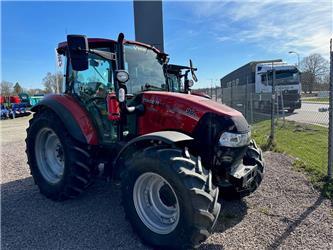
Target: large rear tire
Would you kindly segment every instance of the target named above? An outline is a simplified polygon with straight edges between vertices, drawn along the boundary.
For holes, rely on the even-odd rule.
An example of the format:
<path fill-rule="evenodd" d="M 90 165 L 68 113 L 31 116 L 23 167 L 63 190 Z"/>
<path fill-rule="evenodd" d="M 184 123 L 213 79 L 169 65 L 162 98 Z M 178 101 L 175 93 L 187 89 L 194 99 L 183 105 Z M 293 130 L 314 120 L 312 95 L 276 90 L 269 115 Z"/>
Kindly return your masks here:
<path fill-rule="evenodd" d="M 64 200 L 69 198 L 73 198 L 80 194 L 88 185 L 91 179 L 90 155 L 84 146 L 73 139 L 69 134 L 57 115 L 49 109 L 36 112 L 30 121 L 29 127 L 27 130 L 26 147 L 26 151 L 28 159 L 28 164 L 35 182 L 38 186 L 41 193 L 52 200 Z"/>
<path fill-rule="evenodd" d="M 158 146 L 152 146 L 137 154 L 126 162 L 121 176 L 122 190 L 122 196 L 125 213 L 132 226 L 145 244 L 160 248 L 191 248 L 199 246 L 204 241 L 208 238 L 214 227 L 220 211 L 220 204 L 217 202 L 218 198 L 218 189 L 212 185 L 212 179 L 211 172 L 202 167 L 200 159 L 189 155 L 187 149 L 182 150 L 178 149 Z"/>

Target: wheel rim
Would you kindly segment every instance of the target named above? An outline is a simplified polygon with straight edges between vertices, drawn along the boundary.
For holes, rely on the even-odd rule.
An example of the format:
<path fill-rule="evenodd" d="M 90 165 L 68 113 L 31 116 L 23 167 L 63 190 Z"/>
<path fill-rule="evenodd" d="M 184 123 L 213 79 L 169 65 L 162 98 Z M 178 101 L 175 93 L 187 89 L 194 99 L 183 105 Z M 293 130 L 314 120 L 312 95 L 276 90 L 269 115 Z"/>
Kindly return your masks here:
<path fill-rule="evenodd" d="M 136 211 L 143 223 L 152 231 L 159 234 L 167 234 L 173 231 L 178 224 L 180 212 L 178 199 L 171 185 L 162 177 L 155 173 L 149 172 L 143 174 L 136 180 L 133 191 L 133 198 Z"/>
<path fill-rule="evenodd" d="M 49 128 L 42 128 L 38 133 L 35 140 L 35 152 L 38 169 L 47 182 L 55 184 L 61 180 L 64 173 L 64 153 L 62 145 L 59 138 L 53 130 Z"/>

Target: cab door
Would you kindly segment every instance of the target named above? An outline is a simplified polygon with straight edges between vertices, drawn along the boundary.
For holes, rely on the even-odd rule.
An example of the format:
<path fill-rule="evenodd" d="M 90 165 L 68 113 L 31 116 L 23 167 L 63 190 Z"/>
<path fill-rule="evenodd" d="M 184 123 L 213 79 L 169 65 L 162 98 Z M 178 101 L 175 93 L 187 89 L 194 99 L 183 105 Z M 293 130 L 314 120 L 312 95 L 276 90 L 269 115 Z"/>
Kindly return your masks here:
<path fill-rule="evenodd" d="M 115 68 L 114 61 L 111 61 L 94 54 L 89 54 L 88 62 L 89 66 L 87 70 L 81 71 L 73 71 L 69 64 L 70 77 L 72 89 L 72 93 L 79 98 L 89 113 L 99 133 L 100 140 L 105 144 L 115 143 L 117 139 L 117 124 L 108 120 L 108 112 L 106 102 L 106 96 L 114 90 L 114 80 L 113 73 Z"/>

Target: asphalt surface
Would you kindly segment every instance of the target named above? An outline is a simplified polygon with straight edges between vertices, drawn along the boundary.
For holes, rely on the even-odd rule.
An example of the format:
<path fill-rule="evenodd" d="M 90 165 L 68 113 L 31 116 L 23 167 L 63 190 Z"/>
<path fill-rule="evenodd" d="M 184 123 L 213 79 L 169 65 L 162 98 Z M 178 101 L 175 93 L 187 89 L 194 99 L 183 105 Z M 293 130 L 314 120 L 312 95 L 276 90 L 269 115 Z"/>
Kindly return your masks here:
<path fill-rule="evenodd" d="M 101 181 L 97 181 L 84 193 L 76 199 L 63 202 L 53 202 L 42 196 L 30 175 L 26 162 L 24 138 L 26 133 L 21 131 L 28 125 L 28 118 L 19 118 L 15 120 L 1 121 L 1 220 L 1 249 L 148 249 L 140 241 L 124 217 L 124 213 L 120 201 L 120 193 L 119 186 Z M 202 249 L 319 249 L 333 249 L 333 215 L 332 202 L 322 197 L 309 183 L 303 174 L 293 170 L 291 165 L 293 160 L 286 155 L 267 152 L 265 156 L 267 167 L 265 179 L 259 189 L 252 195 L 240 201 L 227 202 L 222 200 L 222 210 L 218 220 L 215 233 L 202 245 Z"/>
<path fill-rule="evenodd" d="M 302 100 L 302 105 L 301 109 L 296 109 L 292 114 L 285 112 L 285 116 L 287 120 L 310 124 L 318 125 L 328 127 L 329 123 L 329 113 L 328 109 L 330 104 L 320 103 L 313 103 L 309 101 Z M 265 113 L 256 111 L 254 111 L 253 116 L 254 121 L 259 121 L 261 120 L 270 119 L 270 112 Z M 282 112 L 280 112 L 278 117 L 282 117 Z M 211 99 L 215 101 L 215 96 Z M 242 108 L 238 109 L 243 112 Z M 220 98 L 217 102 L 221 102 Z M 249 115 L 249 121 L 250 119 L 250 113 Z"/>
<path fill-rule="evenodd" d="M 328 127 L 329 121 L 329 113 L 328 111 L 329 105 L 327 104 L 311 103 L 303 102 L 302 105 L 301 109 L 299 109 L 295 110 L 293 114 L 287 114 L 286 119 L 294 121 L 303 123 L 314 124 L 323 126 Z"/>

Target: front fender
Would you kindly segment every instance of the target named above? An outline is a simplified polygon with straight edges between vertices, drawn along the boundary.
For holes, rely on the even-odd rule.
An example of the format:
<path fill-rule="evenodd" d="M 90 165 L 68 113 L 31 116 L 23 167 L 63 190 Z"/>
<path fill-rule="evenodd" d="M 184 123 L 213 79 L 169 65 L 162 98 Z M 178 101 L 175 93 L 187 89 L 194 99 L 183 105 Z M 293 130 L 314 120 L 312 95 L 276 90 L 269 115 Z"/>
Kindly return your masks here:
<path fill-rule="evenodd" d="M 124 159 L 127 159 L 132 157 L 134 151 L 138 149 L 142 150 L 146 147 L 150 146 L 155 143 L 168 145 L 172 146 L 176 146 L 177 144 L 189 142 L 193 140 L 193 138 L 183 133 L 174 131 L 160 131 L 158 132 L 150 133 L 135 138 L 128 142 L 120 151 L 115 159 L 113 163 L 114 168 L 113 177 L 118 180 L 122 164 Z"/>
<path fill-rule="evenodd" d="M 78 102 L 75 98 L 69 95 L 48 95 L 40 102 L 31 109 L 33 112 L 37 112 L 41 110 L 46 108 L 50 109 L 56 113 L 65 126 L 70 135 L 77 140 L 83 143 L 93 145 L 98 145 L 98 135 L 94 125 L 90 118 L 88 113 Z"/>

